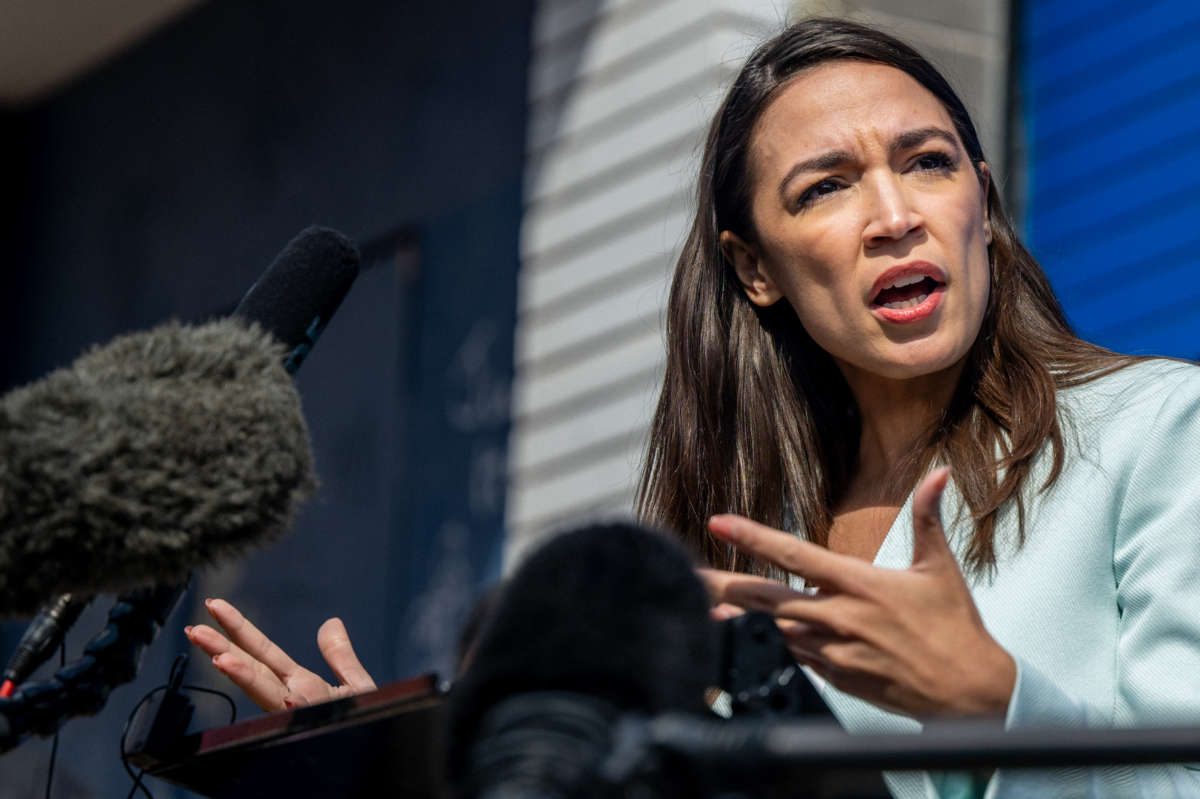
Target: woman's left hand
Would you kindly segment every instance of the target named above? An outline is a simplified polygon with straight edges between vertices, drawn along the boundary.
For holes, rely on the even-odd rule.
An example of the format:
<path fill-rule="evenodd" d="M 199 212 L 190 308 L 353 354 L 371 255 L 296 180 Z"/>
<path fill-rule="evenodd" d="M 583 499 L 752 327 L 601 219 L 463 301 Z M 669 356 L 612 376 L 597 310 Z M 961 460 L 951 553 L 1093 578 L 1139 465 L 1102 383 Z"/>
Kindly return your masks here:
<path fill-rule="evenodd" d="M 773 613 L 793 655 L 838 688 L 888 710 L 918 717 L 954 715 L 1004 715 L 1017 677 L 1014 660 L 986 631 L 957 562 L 946 541 L 937 507 L 948 478 L 948 469 L 939 469 L 924 479 L 915 492 L 913 504 L 914 543 L 912 565 L 906 570 L 883 569 L 732 514 L 716 516 L 709 521 L 711 533 L 742 551 L 772 563 L 820 588 L 815 595 L 798 592 L 777 582 L 758 577 L 705 569 L 700 572 L 722 616 L 731 613 L 730 606 Z"/>
<path fill-rule="evenodd" d="M 226 635 L 204 624 L 185 627 L 186 637 L 210 656 L 215 667 L 242 689 L 262 710 L 272 712 L 336 699 L 376 689 L 376 685 L 357 658 L 344 625 L 339 618 L 328 619 L 318 630 L 317 639 L 320 652 L 339 680 L 337 685 L 330 684 L 317 674 L 296 664 L 283 650 L 259 630 L 233 605 L 222 599 L 205 599 L 206 609 Z"/>

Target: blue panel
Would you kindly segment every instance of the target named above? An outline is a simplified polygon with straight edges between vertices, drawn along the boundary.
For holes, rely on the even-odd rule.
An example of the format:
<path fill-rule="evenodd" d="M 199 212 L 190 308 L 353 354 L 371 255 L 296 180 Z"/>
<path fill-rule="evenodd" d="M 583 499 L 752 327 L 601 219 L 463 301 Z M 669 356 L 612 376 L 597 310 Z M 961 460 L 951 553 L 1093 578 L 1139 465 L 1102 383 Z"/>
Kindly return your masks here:
<path fill-rule="evenodd" d="M 1127 326 L 1150 313 L 1157 313 L 1174 306 L 1180 298 L 1200 291 L 1188 277 L 1195 272 L 1194 262 L 1184 258 L 1173 262 L 1165 260 L 1148 273 L 1129 268 L 1122 271 L 1110 270 L 1105 277 L 1077 284 L 1073 290 L 1059 292 L 1073 322 L 1083 330 L 1105 330 Z M 1114 255 L 1098 247 L 1089 252 L 1073 258 L 1076 263 L 1109 267 L 1113 258 L 1126 258 L 1137 254 L 1118 249 Z M 1188 212 L 1194 215 L 1200 206 L 1193 206 Z M 1126 235 L 1127 240 L 1137 237 Z"/>
<path fill-rule="evenodd" d="M 1145 319 L 1143 324 L 1127 330 L 1102 331 L 1094 340 L 1103 345 L 1112 348 L 1118 347 L 1129 354 L 1150 355 L 1179 350 L 1195 355 L 1200 352 L 1200 342 L 1193 316 L 1180 314 L 1165 318 L 1158 316 Z M 1200 298 L 1193 296 L 1186 304 L 1194 305 Z"/>
<path fill-rule="evenodd" d="M 1136 219 L 1141 223 L 1148 223 L 1188 202 L 1195 189 L 1192 185 L 1180 184 L 1179 176 L 1193 171 L 1200 148 L 1200 136 L 1193 136 L 1181 147 L 1168 151 L 1140 151 L 1125 167 L 1108 169 L 1095 173 L 1100 179 L 1084 190 L 1067 193 L 1056 191 L 1056 202 L 1039 204 L 1037 216 L 1030 221 L 1030 239 L 1037 246 L 1056 251 L 1071 250 L 1088 244 L 1097 237 L 1113 235 Z M 1170 207 L 1162 208 L 1167 200 Z"/>
<path fill-rule="evenodd" d="M 1044 92 L 1051 94 L 1075 86 L 1086 86 L 1096 79 L 1095 73 L 1122 66 L 1129 57 L 1139 60 L 1147 55 L 1147 49 L 1165 45 L 1179 29 L 1200 19 L 1200 6 L 1193 7 L 1166 0 L 1141 4 L 1122 3 L 1120 8 L 1106 14 L 1093 13 L 1077 23 L 1064 28 L 1054 35 L 1036 39 L 1028 63 L 1033 69 L 1030 84 L 1035 93 Z"/>
<path fill-rule="evenodd" d="M 1035 108 L 1042 112 L 1035 142 L 1038 147 L 1061 146 L 1065 143 L 1078 140 L 1078 134 L 1096 126 L 1107 127 L 1110 123 L 1137 124 L 1142 120 L 1120 112 L 1125 109 L 1156 109 L 1174 102 L 1187 95 L 1187 87 L 1194 87 L 1200 68 L 1192 40 L 1182 41 L 1170 32 L 1166 32 L 1151 42 L 1142 58 L 1113 58 L 1094 66 L 1089 73 L 1045 98 L 1035 94 Z M 1200 33 L 1200 19 L 1189 25 L 1193 34 Z"/>
<path fill-rule="evenodd" d="M 1163 0 L 1141 3 L 1058 0 L 1025 4 L 1020 27 L 1029 172 L 1026 229 L 1028 244 L 1048 273 L 1071 320 L 1086 338 L 1120 351 L 1194 357 L 1200 354 L 1200 203 L 1200 4 L 1190 0 Z"/>
<path fill-rule="evenodd" d="M 1147 115 L 1143 119 L 1159 119 L 1162 124 L 1152 125 L 1139 124 L 1132 133 L 1119 127 L 1093 134 L 1052 155 L 1039 151 L 1038 175 L 1039 185 L 1038 203 L 1050 209 L 1060 204 L 1084 197 L 1126 174 L 1136 174 L 1149 162 L 1157 160 L 1180 160 L 1194 157 L 1200 138 L 1200 96 L 1185 98 L 1173 108 L 1168 108 L 1159 114 Z M 1034 221 L 1043 224 L 1040 217 Z"/>
<path fill-rule="evenodd" d="M 1039 0 L 1039 2 L 1024 3 L 1022 9 L 1023 16 L 1022 25 L 1026 32 L 1024 37 L 1027 42 L 1036 45 L 1038 54 L 1046 50 L 1046 41 L 1052 41 L 1061 37 L 1064 31 L 1077 31 L 1102 25 L 1114 15 L 1119 15 L 1127 10 L 1129 5 L 1126 0 L 1109 0 L 1096 3 L 1089 6 L 1076 0 Z"/>

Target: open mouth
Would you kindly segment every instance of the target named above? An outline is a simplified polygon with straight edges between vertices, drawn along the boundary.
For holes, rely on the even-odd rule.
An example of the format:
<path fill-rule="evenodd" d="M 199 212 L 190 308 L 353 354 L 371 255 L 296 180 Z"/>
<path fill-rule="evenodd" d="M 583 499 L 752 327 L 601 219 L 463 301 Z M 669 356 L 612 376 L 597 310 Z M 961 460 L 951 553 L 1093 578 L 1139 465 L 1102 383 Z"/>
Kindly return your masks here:
<path fill-rule="evenodd" d="M 909 275 L 896 280 L 890 285 L 881 289 L 875 296 L 872 304 L 890 310 L 902 310 L 919 306 L 936 290 L 944 284 L 929 276 L 917 275 Z"/>

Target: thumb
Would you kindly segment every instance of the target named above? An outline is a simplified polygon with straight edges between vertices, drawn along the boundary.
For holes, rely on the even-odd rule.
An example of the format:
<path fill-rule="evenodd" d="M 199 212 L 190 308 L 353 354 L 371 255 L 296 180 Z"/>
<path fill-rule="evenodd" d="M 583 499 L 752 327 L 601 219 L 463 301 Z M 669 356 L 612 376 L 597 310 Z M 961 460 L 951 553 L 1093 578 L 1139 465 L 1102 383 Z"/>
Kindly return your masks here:
<path fill-rule="evenodd" d="M 913 554 L 912 565 L 931 564 L 946 558 L 953 560 L 953 555 L 946 540 L 940 514 L 940 501 L 949 478 L 949 467 L 942 467 L 935 470 L 925 477 L 918 486 L 914 494 L 912 510 L 913 518 Z"/>
<path fill-rule="evenodd" d="M 331 618 L 324 622 L 318 631 L 317 639 L 320 652 L 341 683 L 349 687 L 355 692 L 373 690 L 376 686 L 373 680 L 361 664 L 356 655 L 343 622 L 338 618 Z"/>

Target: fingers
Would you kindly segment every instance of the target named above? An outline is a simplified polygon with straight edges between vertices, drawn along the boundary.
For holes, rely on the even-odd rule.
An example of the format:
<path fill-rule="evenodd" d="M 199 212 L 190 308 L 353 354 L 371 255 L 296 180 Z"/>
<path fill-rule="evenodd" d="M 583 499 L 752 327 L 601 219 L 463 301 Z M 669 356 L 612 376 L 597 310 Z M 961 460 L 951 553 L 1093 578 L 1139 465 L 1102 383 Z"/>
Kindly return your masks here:
<path fill-rule="evenodd" d="M 205 605 L 209 613 L 225 631 L 231 642 L 253 658 L 260 662 L 278 677 L 281 682 L 285 682 L 300 668 L 289 656 L 260 631 L 231 604 L 221 599 L 205 599 Z"/>
<path fill-rule="evenodd" d="M 825 548 L 737 515 L 724 514 L 711 517 L 708 528 L 718 538 L 734 545 L 743 552 L 773 563 L 790 573 L 803 577 L 806 581 L 843 590 L 855 583 L 871 569 L 871 565 L 859 559 L 834 553 Z"/>
<path fill-rule="evenodd" d="M 748 611 L 760 611 L 772 614 L 781 625 L 786 620 L 796 620 L 831 628 L 844 628 L 848 615 L 848 604 L 854 600 L 846 595 L 816 596 L 794 590 L 776 581 L 750 575 L 707 569 L 696 570 L 717 606 L 713 609 L 734 607 L 737 613 Z"/>
<path fill-rule="evenodd" d="M 240 688 L 257 706 L 266 711 L 275 711 L 285 707 L 284 697 L 289 693 L 283 682 L 264 665 L 230 642 L 216 630 L 206 625 L 197 625 L 185 628 L 185 633 L 189 640 L 212 658 L 213 665 Z"/>
<path fill-rule="evenodd" d="M 223 635 L 207 625 L 185 626 L 185 633 L 191 643 L 195 645 L 212 658 L 230 650 L 233 646 Z"/>
<path fill-rule="evenodd" d="M 343 622 L 338 618 L 330 618 L 318 630 L 318 646 L 323 656 L 341 683 L 350 688 L 355 694 L 375 689 L 376 684 L 361 664 L 354 650 Z"/>
<path fill-rule="evenodd" d="M 796 658 L 806 664 L 819 663 L 844 671 L 885 677 L 895 662 L 876 647 L 856 638 L 839 635 L 823 629 L 818 625 L 801 625 L 795 628 L 785 630 L 781 626 L 789 652 Z"/>
<path fill-rule="evenodd" d="M 933 471 L 921 481 L 914 493 L 912 508 L 913 518 L 913 566 L 943 562 L 947 558 L 954 559 L 946 539 L 940 515 L 940 501 L 949 478 L 949 467 L 943 467 Z"/>
<path fill-rule="evenodd" d="M 719 605 L 723 603 L 756 610 L 771 609 L 780 603 L 797 598 L 807 598 L 805 594 L 796 591 L 781 583 L 761 577 L 732 572 L 702 568 L 696 570 L 705 586 L 711 599 Z"/>
<path fill-rule="evenodd" d="M 213 665 L 233 682 L 260 708 L 267 711 L 276 711 L 285 707 L 284 698 L 289 690 L 259 662 L 247 657 L 242 653 L 230 653 L 214 656 Z"/>
<path fill-rule="evenodd" d="M 724 621 L 736 617 L 745 613 L 743 608 L 727 603 L 719 603 L 710 609 L 710 618 L 715 621 Z"/>

